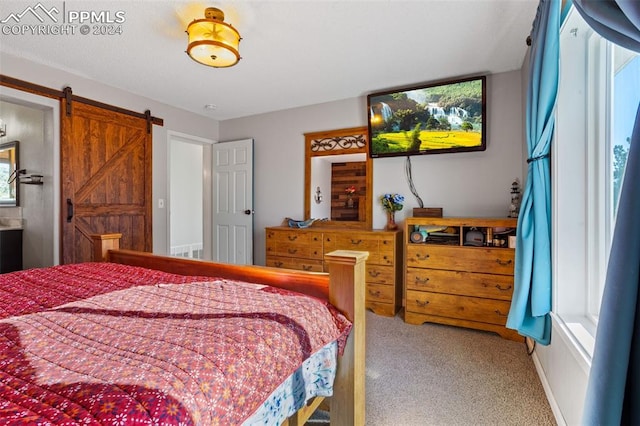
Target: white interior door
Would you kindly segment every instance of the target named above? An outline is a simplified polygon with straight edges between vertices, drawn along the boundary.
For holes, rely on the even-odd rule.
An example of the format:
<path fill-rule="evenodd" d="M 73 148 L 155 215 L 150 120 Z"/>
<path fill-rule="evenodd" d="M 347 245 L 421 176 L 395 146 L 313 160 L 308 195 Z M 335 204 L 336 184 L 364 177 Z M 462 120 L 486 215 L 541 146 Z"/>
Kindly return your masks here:
<path fill-rule="evenodd" d="M 238 264 L 253 264 L 253 139 L 239 140 L 213 144 L 213 231 L 214 261 Z"/>

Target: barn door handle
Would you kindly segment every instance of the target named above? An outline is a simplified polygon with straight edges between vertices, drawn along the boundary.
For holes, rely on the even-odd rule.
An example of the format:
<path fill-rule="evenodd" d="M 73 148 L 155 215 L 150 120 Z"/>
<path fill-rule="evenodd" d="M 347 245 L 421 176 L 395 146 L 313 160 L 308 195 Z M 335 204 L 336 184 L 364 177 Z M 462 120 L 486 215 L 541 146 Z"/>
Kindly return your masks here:
<path fill-rule="evenodd" d="M 71 199 L 68 198 L 66 201 L 67 205 L 67 219 L 66 217 L 67 222 L 71 222 L 72 219 L 74 214 L 74 207 L 72 202 Z"/>

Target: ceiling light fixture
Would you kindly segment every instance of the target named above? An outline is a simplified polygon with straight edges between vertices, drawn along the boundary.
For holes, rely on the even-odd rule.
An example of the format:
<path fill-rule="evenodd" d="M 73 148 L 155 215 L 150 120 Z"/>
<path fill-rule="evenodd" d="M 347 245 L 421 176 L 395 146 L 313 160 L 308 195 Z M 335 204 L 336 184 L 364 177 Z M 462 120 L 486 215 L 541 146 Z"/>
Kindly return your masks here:
<path fill-rule="evenodd" d="M 208 66 L 219 68 L 234 66 L 240 59 L 239 48 L 239 44 L 241 37 L 237 30 L 230 25 L 224 22 L 224 12 L 218 8 L 210 7 L 204 10 L 205 19 L 198 19 L 191 22 L 188 26 L 186 31 L 188 35 L 188 45 L 186 53 L 195 61 Z"/>

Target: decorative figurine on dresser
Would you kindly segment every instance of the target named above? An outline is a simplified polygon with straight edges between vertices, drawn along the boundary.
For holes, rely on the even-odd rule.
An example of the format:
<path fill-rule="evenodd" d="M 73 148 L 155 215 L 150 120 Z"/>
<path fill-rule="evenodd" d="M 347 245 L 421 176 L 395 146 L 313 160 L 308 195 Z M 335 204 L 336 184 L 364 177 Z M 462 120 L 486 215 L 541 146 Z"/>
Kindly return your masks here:
<path fill-rule="evenodd" d="M 495 332 L 504 338 L 520 341 L 524 339 L 515 331 L 505 327 L 507 316 L 509 312 L 514 282 L 515 249 L 508 246 L 509 237 L 516 234 L 517 218 L 459 218 L 445 217 L 441 218 L 413 217 L 405 220 L 405 308 L 404 321 L 411 324 L 431 322 Z"/>
<path fill-rule="evenodd" d="M 325 254 L 334 250 L 354 250 L 370 252 L 366 264 L 366 307 L 379 315 L 393 316 L 400 310 L 402 302 L 402 230 L 372 230 L 372 160 L 367 156 L 368 146 L 367 126 L 329 131 L 309 133 L 305 134 L 305 196 L 304 205 L 305 217 L 301 220 L 285 219 L 281 226 L 266 227 L 266 266 L 322 272 L 327 270 L 323 260 Z"/>
<path fill-rule="evenodd" d="M 512 184 L 511 191 L 511 198 L 509 210 L 509 217 L 513 218 L 517 218 L 519 214 L 520 204 L 520 186 L 519 181 L 516 177 Z"/>

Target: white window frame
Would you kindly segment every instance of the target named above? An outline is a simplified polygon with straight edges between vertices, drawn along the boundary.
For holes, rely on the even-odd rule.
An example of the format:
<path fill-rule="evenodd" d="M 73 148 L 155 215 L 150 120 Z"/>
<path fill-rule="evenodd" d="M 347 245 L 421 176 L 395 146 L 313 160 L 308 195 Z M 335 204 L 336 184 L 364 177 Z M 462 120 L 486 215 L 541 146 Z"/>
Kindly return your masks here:
<path fill-rule="evenodd" d="M 593 289 L 592 284 L 598 275 L 597 248 L 601 233 L 593 231 L 600 220 L 589 211 L 597 204 L 600 197 L 598 180 L 594 179 L 593 168 L 599 163 L 594 159 L 597 152 L 595 142 L 604 130 L 597 120 L 588 120 L 589 115 L 598 112 L 587 108 L 589 104 L 603 105 L 596 98 L 603 95 L 601 90 L 594 93 L 588 89 L 595 80 L 595 76 L 584 71 L 598 59 L 589 53 L 589 47 L 594 48 L 594 32 L 586 24 L 582 25 L 579 15 L 572 7 L 560 32 L 560 77 L 555 129 L 552 150 L 552 174 L 553 196 L 552 202 L 553 244 L 552 254 L 554 315 L 560 326 L 567 334 L 585 361 L 590 364 L 595 338 L 596 324 L 594 315 L 589 315 L 589 300 Z"/>
<path fill-rule="evenodd" d="M 553 240 L 552 257 L 554 300 L 552 314 L 562 330 L 567 334 L 587 364 L 591 362 L 613 230 L 612 151 L 612 125 L 614 49 L 620 49 L 595 33 L 572 7 L 565 20 L 560 35 L 560 77 L 555 129 L 552 150 L 552 206 Z"/>
<path fill-rule="evenodd" d="M 597 326 L 610 244 L 610 222 L 607 218 L 607 213 L 610 209 L 610 192 L 607 184 L 610 179 L 610 150 L 611 116 L 607 111 L 611 111 L 611 98 L 612 84 L 610 71 L 612 64 L 612 48 L 611 44 L 591 30 L 587 42 L 587 101 L 586 105 L 587 137 L 587 185 L 586 189 L 587 233 L 587 291 L 585 315 L 591 329 Z"/>

